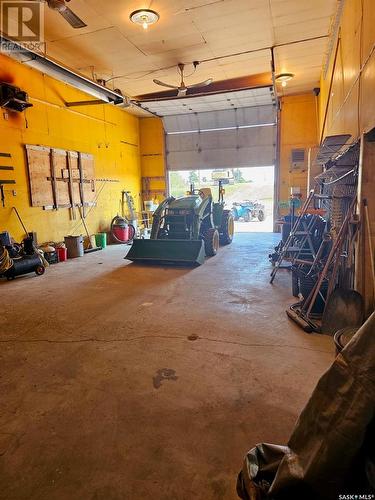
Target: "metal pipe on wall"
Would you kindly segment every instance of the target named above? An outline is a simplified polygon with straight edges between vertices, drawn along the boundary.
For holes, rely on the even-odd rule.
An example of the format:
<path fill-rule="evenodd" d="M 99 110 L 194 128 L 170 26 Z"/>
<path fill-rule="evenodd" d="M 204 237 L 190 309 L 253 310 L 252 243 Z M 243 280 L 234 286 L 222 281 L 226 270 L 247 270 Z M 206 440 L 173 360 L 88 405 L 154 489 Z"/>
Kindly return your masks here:
<path fill-rule="evenodd" d="M 280 181 L 280 151 L 281 129 L 281 123 L 280 102 L 278 98 L 276 85 L 275 62 L 274 51 L 274 47 L 270 47 L 271 57 L 271 73 L 276 105 L 276 144 L 274 174 L 274 185 L 273 218 L 273 231 L 278 233 L 278 228 L 275 222 L 275 220 L 279 218 L 279 203 Z"/>

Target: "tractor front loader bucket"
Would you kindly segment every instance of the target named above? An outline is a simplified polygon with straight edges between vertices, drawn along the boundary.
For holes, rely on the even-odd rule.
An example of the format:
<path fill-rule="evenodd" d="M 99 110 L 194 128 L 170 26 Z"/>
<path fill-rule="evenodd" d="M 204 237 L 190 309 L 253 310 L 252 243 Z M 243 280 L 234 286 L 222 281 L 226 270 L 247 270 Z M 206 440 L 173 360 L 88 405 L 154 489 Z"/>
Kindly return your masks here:
<path fill-rule="evenodd" d="M 132 246 L 125 258 L 132 261 L 168 265 L 176 265 L 197 266 L 203 264 L 205 259 L 205 255 L 204 244 L 202 240 L 150 239 L 134 239 Z"/>

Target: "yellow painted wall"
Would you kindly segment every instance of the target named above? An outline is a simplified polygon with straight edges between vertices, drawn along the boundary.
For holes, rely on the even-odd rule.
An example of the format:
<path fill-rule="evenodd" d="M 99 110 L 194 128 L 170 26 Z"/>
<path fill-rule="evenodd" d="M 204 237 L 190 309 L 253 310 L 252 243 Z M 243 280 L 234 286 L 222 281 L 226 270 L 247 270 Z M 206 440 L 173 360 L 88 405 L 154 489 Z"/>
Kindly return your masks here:
<path fill-rule="evenodd" d="M 158 177 L 165 176 L 165 149 L 164 132 L 162 120 L 158 118 L 151 117 L 149 118 L 140 118 L 140 134 L 141 156 L 141 172 L 143 177 Z M 150 183 L 150 189 L 159 190 L 166 190 L 166 182 L 161 180 L 152 180 Z M 159 202 L 165 197 L 161 194 L 155 194 L 155 196 Z"/>
<path fill-rule="evenodd" d="M 22 237 L 23 231 L 11 207 L 17 207 L 28 230 L 37 232 L 39 242 L 62 240 L 65 235 L 85 233 L 78 215 L 76 221 L 70 220 L 69 210 L 48 211 L 30 206 L 26 164 L 23 144 L 35 144 L 90 153 L 94 155 L 96 178 L 106 178 L 120 181 L 115 183 L 97 182 L 98 204 L 87 214 L 87 224 L 91 233 L 108 229 L 112 217 L 118 212 L 122 189 L 130 190 L 139 205 L 140 180 L 139 119 L 112 105 L 85 106 L 67 109 L 64 105 L 64 101 L 75 101 L 92 99 L 85 94 L 69 86 L 0 54 L 0 80 L 19 86 L 28 93 L 33 107 L 22 113 L 8 113 L 7 119 L 5 109 L 0 108 L 0 152 L 11 152 L 12 160 L 1 158 L 0 165 L 14 165 L 15 172 L 0 171 L 0 178 L 15 179 L 18 183 L 14 186 L 5 186 L 6 194 L 6 208 L 0 207 L 0 231 L 8 230 L 17 241 Z M 16 196 L 11 193 L 14 188 Z"/>
<path fill-rule="evenodd" d="M 309 94 L 305 94 L 288 96 L 281 98 L 280 139 L 280 178 L 279 201 L 284 202 L 289 200 L 290 192 L 290 187 L 300 187 L 305 199 L 307 191 L 307 171 L 295 173 L 290 171 L 291 161 L 291 150 L 295 148 L 304 148 L 307 154 L 309 148 L 317 147 L 317 118 L 315 97 L 312 92 Z M 286 209 L 281 209 L 279 213 L 284 214 L 289 211 Z"/>
<path fill-rule="evenodd" d="M 350 134 L 353 141 L 359 137 L 361 133 L 369 130 L 375 126 L 375 55 L 374 51 L 375 37 L 375 9 L 374 0 L 346 0 L 341 18 L 338 36 L 335 42 L 337 49 L 332 51 L 327 74 L 322 74 L 321 81 L 320 108 L 320 129 L 322 130 L 325 112 L 327 107 L 327 117 L 322 136 L 341 134 Z M 332 83 L 331 94 L 329 91 L 331 79 Z M 334 57 L 337 51 L 336 63 Z"/>

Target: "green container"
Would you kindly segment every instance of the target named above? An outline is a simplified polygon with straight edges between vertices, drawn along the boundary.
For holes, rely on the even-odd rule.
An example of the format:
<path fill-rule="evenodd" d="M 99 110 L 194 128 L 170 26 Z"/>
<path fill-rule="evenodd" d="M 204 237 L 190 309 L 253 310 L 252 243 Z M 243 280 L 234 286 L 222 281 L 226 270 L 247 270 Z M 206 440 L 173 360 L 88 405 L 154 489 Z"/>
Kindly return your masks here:
<path fill-rule="evenodd" d="M 105 233 L 99 233 L 95 235 L 95 239 L 97 247 L 106 248 L 107 244 L 107 234 Z"/>

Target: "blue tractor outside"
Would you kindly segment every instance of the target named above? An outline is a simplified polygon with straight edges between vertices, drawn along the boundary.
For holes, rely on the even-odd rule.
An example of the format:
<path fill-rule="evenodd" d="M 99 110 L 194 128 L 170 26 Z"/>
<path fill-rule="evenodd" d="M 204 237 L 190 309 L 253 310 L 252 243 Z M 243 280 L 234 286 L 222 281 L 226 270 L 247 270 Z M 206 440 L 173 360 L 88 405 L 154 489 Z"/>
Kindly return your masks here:
<path fill-rule="evenodd" d="M 243 220 L 245 222 L 249 222 L 255 219 L 257 219 L 261 222 L 265 220 L 266 216 L 265 211 L 265 207 L 263 204 L 256 201 L 245 200 L 241 202 L 234 202 L 231 209 L 232 214 L 235 221 Z"/>

